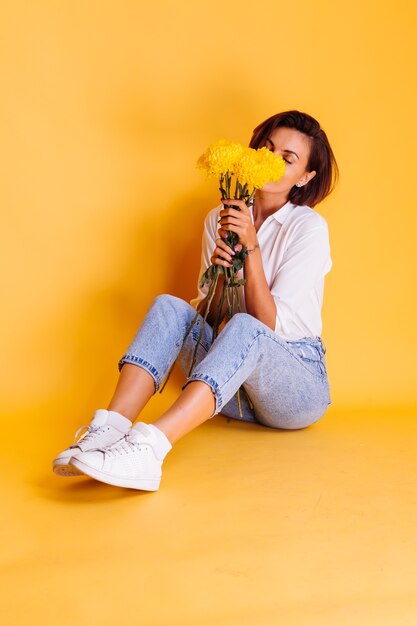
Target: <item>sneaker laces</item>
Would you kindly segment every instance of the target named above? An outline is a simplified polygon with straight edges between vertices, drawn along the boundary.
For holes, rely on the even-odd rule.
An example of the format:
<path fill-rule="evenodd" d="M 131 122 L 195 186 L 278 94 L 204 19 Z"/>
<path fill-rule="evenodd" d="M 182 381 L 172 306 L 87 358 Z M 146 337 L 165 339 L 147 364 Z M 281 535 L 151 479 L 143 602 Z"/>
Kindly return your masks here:
<path fill-rule="evenodd" d="M 137 439 L 138 435 L 130 429 L 122 439 L 107 447 L 101 450 L 110 456 L 116 456 L 124 454 L 128 454 L 138 449 L 138 447 L 142 442 Z"/>
<path fill-rule="evenodd" d="M 103 426 L 83 425 L 77 430 L 75 434 L 73 443 L 71 444 L 70 448 L 76 447 L 82 441 L 83 443 L 91 440 L 99 431 L 103 432 Z M 87 427 L 87 432 L 81 436 L 77 442 L 78 433 Z"/>

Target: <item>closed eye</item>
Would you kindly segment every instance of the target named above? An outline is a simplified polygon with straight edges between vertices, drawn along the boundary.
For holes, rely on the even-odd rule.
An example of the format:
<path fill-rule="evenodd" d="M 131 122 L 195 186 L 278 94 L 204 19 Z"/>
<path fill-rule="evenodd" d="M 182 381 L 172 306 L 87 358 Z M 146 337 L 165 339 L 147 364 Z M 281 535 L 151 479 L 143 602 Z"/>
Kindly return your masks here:
<path fill-rule="evenodd" d="M 289 164 L 291 164 L 291 161 L 288 161 L 288 160 L 284 158 L 284 161 Z M 275 151 L 271 148 L 268 149 L 272 152 L 273 152 Z"/>

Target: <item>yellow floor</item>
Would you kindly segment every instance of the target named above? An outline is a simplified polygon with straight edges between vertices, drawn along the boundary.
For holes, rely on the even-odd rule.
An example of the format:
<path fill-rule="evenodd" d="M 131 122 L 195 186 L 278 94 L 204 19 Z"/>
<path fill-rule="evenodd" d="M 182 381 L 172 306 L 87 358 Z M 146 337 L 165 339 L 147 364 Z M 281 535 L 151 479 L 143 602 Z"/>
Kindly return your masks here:
<path fill-rule="evenodd" d="M 57 410 L 18 417 L 2 442 L 1 467 L 2 535 L 0 587 L 3 625 L 113 626 L 117 624 L 149 626 L 246 625 L 325 626 L 415 626 L 417 622 L 417 594 L 416 415 L 409 411 L 337 410 L 332 404 L 323 419 L 309 428 L 296 431 L 280 431 L 216 416 L 179 440 L 164 461 L 160 491 L 150 493 L 112 487 L 88 478 L 60 478 L 50 470 L 52 456 L 70 443 L 80 420 Z M 147 407 L 141 418 L 151 422 L 152 409 L 174 398 L 171 390 Z"/>

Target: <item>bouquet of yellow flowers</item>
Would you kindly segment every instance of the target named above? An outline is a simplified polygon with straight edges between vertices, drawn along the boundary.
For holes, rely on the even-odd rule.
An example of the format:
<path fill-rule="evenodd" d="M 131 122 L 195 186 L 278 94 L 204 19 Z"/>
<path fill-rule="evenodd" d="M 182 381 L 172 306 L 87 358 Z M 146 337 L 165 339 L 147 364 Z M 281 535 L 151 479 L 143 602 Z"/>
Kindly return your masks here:
<path fill-rule="evenodd" d="M 268 182 L 276 182 L 281 178 L 285 170 L 285 160 L 265 147 L 256 150 L 225 139 L 220 139 L 210 145 L 204 153 L 198 158 L 196 167 L 210 178 L 218 178 L 220 184 L 219 189 L 223 198 L 231 198 L 232 177 L 235 177 L 234 199 L 243 200 L 248 207 L 253 200 L 256 189 L 262 187 Z M 241 310 L 239 296 L 239 286 L 247 283 L 245 279 L 236 280 L 235 275 L 243 266 L 247 253 L 247 247 L 243 246 L 240 250 L 234 250 L 239 241 L 238 234 L 228 229 L 227 236 L 222 238 L 225 243 L 235 251 L 232 267 L 228 267 L 218 264 L 211 264 L 205 271 L 200 279 L 200 288 L 209 283 L 208 295 L 197 305 L 197 312 L 184 337 L 183 343 L 190 333 L 200 314 L 201 307 L 205 302 L 206 308 L 198 339 L 194 350 L 192 362 L 188 376 L 190 376 L 195 364 L 197 350 L 202 338 L 204 326 L 217 285 L 220 274 L 224 274 L 224 281 L 218 307 L 216 320 L 214 320 L 212 342 L 216 338 L 219 328 L 226 316 L 228 321 L 236 312 Z M 174 366 L 174 362 L 160 391 L 162 392 L 168 380 Z M 242 418 L 239 388 L 237 393 L 239 413 Z M 225 298 L 227 302 L 225 314 L 222 314 Z M 250 407 L 254 407 L 246 393 Z M 239 210 L 239 207 L 230 205 Z"/>

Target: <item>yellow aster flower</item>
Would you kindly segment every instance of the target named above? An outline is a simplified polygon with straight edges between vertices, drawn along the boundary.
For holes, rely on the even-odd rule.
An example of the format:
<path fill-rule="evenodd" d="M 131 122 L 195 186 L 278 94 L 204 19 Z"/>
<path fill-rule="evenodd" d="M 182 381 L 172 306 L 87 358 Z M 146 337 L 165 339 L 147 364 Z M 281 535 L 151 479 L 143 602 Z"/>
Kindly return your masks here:
<path fill-rule="evenodd" d="M 268 182 L 276 182 L 281 178 L 285 171 L 285 162 L 282 157 L 273 153 L 268 148 L 264 147 L 257 150 L 250 148 L 245 148 L 235 168 L 234 173 L 242 185 L 247 184 L 249 188 L 258 188 L 262 187 Z"/>
<path fill-rule="evenodd" d="M 219 139 L 210 145 L 204 153 L 198 158 L 196 167 L 200 170 L 206 173 L 207 177 L 219 177 L 227 171 L 233 172 L 236 164 L 244 150 L 244 146 L 236 142 L 233 142 L 226 139 Z"/>

